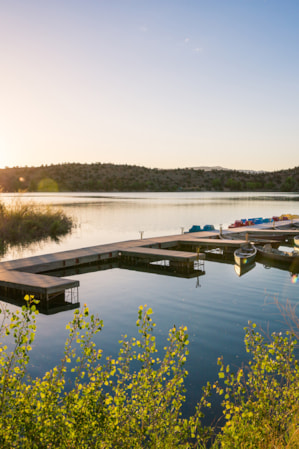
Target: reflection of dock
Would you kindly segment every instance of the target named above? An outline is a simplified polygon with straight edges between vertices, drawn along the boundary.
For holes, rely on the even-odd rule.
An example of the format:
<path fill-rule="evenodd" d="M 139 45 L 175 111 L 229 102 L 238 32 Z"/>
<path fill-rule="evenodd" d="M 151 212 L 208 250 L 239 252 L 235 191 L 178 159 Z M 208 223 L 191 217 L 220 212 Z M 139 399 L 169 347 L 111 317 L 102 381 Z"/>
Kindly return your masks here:
<path fill-rule="evenodd" d="M 116 266 L 151 272 L 162 273 L 173 276 L 194 277 L 204 273 L 204 259 L 209 257 L 209 252 L 215 252 L 217 257 L 230 259 L 233 251 L 244 243 L 243 233 L 250 232 L 250 236 L 255 232 L 273 235 L 274 230 L 251 226 L 229 231 L 235 238 L 220 239 L 217 231 L 196 232 L 177 235 L 135 240 L 102 245 L 15 260 L 0 263 L 0 295 L 7 297 L 14 297 L 32 294 L 40 300 L 47 312 L 52 306 L 59 307 L 74 306 L 79 305 L 78 298 L 78 291 L 79 281 L 61 278 L 62 275 L 74 275 L 78 273 L 110 268 Z M 280 230 L 275 231 L 280 234 L 294 235 L 294 231 Z"/>

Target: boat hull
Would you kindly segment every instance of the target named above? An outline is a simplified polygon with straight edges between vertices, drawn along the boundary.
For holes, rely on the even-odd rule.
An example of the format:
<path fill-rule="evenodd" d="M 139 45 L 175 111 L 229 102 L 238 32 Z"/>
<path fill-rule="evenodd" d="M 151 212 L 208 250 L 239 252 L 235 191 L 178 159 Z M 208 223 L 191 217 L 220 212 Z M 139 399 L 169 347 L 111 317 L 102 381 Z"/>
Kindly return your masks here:
<path fill-rule="evenodd" d="M 238 277 L 240 277 L 252 270 L 256 265 L 256 263 L 254 262 L 249 264 L 243 265 L 236 264 L 234 265 L 235 273 L 236 273 Z"/>
<path fill-rule="evenodd" d="M 291 252 L 281 251 L 270 247 L 266 248 L 262 247 L 257 247 L 258 254 L 259 258 L 265 261 L 287 265 L 293 270 L 299 269 L 299 252 L 295 251 Z"/>
<path fill-rule="evenodd" d="M 239 265 L 240 266 L 249 265 L 253 263 L 254 263 L 257 252 L 257 251 L 254 245 L 249 245 L 239 248 L 234 251 L 234 256 L 235 264 Z"/>

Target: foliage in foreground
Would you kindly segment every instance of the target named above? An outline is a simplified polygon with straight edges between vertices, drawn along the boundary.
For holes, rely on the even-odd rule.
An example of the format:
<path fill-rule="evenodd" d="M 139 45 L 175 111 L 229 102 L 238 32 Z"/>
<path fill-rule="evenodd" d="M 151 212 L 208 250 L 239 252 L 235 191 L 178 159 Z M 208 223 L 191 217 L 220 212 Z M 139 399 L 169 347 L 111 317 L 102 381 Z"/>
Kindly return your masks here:
<path fill-rule="evenodd" d="M 32 242 L 44 238 L 49 237 L 56 238 L 69 232 L 72 227 L 72 220 L 68 217 L 60 210 L 53 210 L 52 208 L 30 203 L 25 204 L 17 200 L 8 206 L 0 202 L 0 241 L 11 244 Z"/>
<path fill-rule="evenodd" d="M 36 309 L 34 301 L 20 311 L 11 312 L 3 305 L 2 310 L 0 357 L 0 447 L 5 448 L 158 448 L 181 448 L 206 447 L 208 440 L 214 439 L 213 447 L 230 448 L 293 448 L 298 447 L 298 364 L 294 357 L 295 338 L 289 333 L 285 337 L 275 334 L 267 344 L 251 324 L 247 330 L 245 340 L 247 349 L 253 356 L 247 372 L 241 370 L 235 375 L 220 361 L 219 381 L 212 386 L 223 398 L 223 415 L 226 422 L 216 437 L 214 428 L 203 429 L 201 422 L 201 407 L 210 405 L 207 399 L 212 387 L 208 384 L 193 416 L 185 419 L 181 416 L 181 407 L 184 400 L 184 382 L 187 372 L 184 366 L 188 352 L 188 336 L 184 327 L 169 330 L 168 342 L 163 359 L 158 358 L 151 310 L 140 306 L 137 319 L 138 338 L 127 339 L 124 335 L 117 359 L 109 358 L 102 364 L 102 351 L 96 348 L 92 338 L 103 326 L 102 321 L 90 314 L 86 305 L 82 312 L 75 311 L 73 321 L 67 326 L 69 333 L 62 361 L 42 378 L 30 379 L 25 372 L 36 329 Z M 4 336 L 13 335 L 14 346 L 11 352 L 4 343 Z M 75 379 L 71 387 L 66 384 L 71 370 Z"/>
<path fill-rule="evenodd" d="M 255 331 L 255 324 L 251 324 L 246 330 L 245 341 L 247 351 L 253 356 L 246 373 L 242 368 L 235 374 L 231 372 L 229 366 L 224 366 L 221 358 L 217 361 L 220 366 L 219 378 L 224 379 L 224 386 L 217 382 L 214 386 L 219 394 L 225 397 L 222 403 L 223 409 L 223 415 L 226 421 L 218 438 L 221 447 L 233 449 L 237 447 L 246 449 L 265 448 L 299 448 L 299 367 L 294 355 L 294 351 L 297 341 L 289 331 L 285 335 L 279 334 L 272 334 L 270 341 L 266 342 L 261 333 Z"/>

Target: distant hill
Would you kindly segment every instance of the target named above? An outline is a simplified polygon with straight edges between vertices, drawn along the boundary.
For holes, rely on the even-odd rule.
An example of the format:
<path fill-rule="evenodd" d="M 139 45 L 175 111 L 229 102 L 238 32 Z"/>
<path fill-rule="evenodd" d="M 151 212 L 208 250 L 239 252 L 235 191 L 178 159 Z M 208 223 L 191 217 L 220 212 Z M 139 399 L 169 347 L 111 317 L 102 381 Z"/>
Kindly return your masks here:
<path fill-rule="evenodd" d="M 199 167 L 190 167 L 190 168 L 195 170 L 212 171 L 222 170 L 227 171 L 234 171 L 236 170 L 221 167 L 222 166 L 201 166 Z M 236 171 L 238 171 L 244 173 L 267 173 L 267 172 L 262 170 L 258 171 L 254 170 L 240 170 L 242 169 Z"/>
<path fill-rule="evenodd" d="M 201 166 L 199 167 L 190 167 L 190 169 L 199 170 L 207 171 L 220 170 L 225 170 L 227 171 L 231 169 L 224 168 L 220 166 Z"/>
<path fill-rule="evenodd" d="M 270 172 L 257 172 L 232 170 L 218 167 L 206 167 L 175 169 L 153 169 L 132 165 L 123 165 L 95 163 L 91 164 L 66 163 L 54 165 L 45 165 L 38 167 L 16 167 L 0 169 L 0 188 L 4 192 L 14 192 L 23 191 L 36 192 L 41 191 L 80 192 L 101 192 L 118 191 L 122 192 L 131 191 L 248 191 L 299 192 L 299 166 L 292 169 Z"/>

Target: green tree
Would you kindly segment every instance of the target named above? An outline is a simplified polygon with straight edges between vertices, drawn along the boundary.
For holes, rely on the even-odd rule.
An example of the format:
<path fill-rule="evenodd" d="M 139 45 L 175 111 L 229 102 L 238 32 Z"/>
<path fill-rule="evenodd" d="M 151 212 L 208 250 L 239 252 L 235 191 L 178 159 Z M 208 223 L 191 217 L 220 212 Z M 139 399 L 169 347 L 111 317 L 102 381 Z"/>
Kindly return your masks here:
<path fill-rule="evenodd" d="M 230 177 L 226 182 L 226 187 L 230 189 L 232 191 L 237 191 L 242 190 L 242 184 L 240 180 L 236 180 L 236 179 Z"/>
<path fill-rule="evenodd" d="M 219 177 L 212 179 L 212 187 L 216 190 L 222 190 L 222 182 L 220 178 Z"/>
<path fill-rule="evenodd" d="M 294 177 L 288 176 L 285 180 L 281 186 L 281 191 L 293 191 L 295 186 L 296 182 L 293 178 Z"/>

